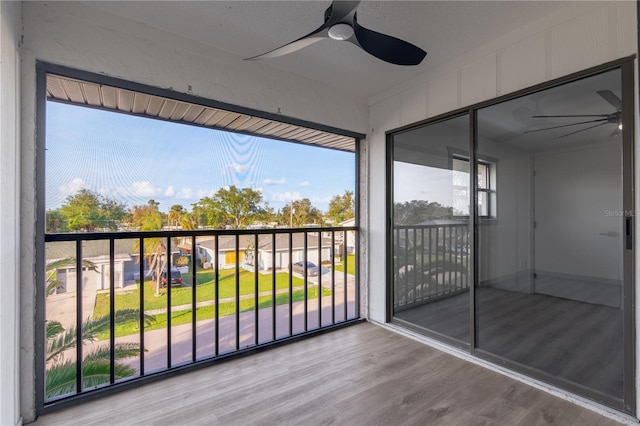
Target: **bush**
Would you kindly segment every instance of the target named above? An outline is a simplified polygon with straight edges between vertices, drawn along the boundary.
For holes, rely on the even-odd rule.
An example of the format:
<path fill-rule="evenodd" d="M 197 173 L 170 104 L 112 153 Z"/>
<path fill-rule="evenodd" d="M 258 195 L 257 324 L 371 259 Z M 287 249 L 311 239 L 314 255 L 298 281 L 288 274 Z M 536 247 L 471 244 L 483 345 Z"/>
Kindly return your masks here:
<path fill-rule="evenodd" d="M 189 258 L 186 256 L 181 256 L 176 259 L 175 264 L 177 266 L 188 266 L 189 262 Z"/>

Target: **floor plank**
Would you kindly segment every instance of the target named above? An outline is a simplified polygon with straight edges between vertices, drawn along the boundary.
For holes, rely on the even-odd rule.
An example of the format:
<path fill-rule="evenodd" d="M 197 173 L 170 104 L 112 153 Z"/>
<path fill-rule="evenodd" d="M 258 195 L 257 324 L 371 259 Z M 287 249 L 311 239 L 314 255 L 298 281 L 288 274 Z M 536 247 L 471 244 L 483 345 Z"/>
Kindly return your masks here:
<path fill-rule="evenodd" d="M 478 331 L 477 340 L 478 348 L 543 372 L 590 388 L 607 395 L 622 398 L 624 374 L 623 369 L 623 316 L 621 310 L 613 307 L 539 294 L 530 294 L 487 287 L 477 289 L 476 311 Z M 463 293 L 396 313 L 396 317 L 425 328 L 465 342 L 469 342 L 469 293 Z"/>
<path fill-rule="evenodd" d="M 40 417 L 34 425 L 110 424 L 199 425 L 301 424 L 308 425 L 340 424 L 351 425 L 416 425 L 420 424 L 509 425 L 612 425 L 616 422 L 539 390 L 377 326 L 365 323 L 356 325 L 157 382 Z"/>

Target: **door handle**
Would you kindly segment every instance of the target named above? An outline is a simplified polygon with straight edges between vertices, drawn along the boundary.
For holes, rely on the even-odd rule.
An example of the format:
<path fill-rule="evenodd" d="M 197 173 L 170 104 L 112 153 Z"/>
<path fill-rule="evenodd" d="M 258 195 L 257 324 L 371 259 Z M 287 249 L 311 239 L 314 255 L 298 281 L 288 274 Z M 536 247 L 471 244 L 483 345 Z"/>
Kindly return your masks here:
<path fill-rule="evenodd" d="M 626 249 L 631 250 L 633 249 L 633 223 L 632 218 L 633 217 L 629 216 L 625 218 L 625 243 Z"/>

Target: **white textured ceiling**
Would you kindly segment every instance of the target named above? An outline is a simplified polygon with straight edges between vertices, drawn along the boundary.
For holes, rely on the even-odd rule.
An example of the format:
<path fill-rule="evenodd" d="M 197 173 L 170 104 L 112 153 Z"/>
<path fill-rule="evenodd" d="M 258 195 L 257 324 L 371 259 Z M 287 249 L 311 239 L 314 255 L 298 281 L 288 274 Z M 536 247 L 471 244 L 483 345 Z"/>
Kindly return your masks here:
<path fill-rule="evenodd" d="M 528 23 L 553 13 L 566 6 L 566 2 L 552 1 L 363 1 L 358 8 L 358 22 L 365 27 L 406 40 L 426 50 L 428 54 L 421 65 L 413 67 L 404 67 L 385 63 L 367 54 L 351 44 L 330 40 L 324 40 L 287 56 L 263 61 L 275 68 L 302 76 L 337 88 L 362 98 L 370 97 L 422 73 Z M 85 2 L 90 6 L 182 37 L 200 42 L 244 58 L 260 54 L 296 39 L 312 31 L 322 24 L 324 10 L 330 5 L 330 1 L 265 1 L 175 1 Z"/>

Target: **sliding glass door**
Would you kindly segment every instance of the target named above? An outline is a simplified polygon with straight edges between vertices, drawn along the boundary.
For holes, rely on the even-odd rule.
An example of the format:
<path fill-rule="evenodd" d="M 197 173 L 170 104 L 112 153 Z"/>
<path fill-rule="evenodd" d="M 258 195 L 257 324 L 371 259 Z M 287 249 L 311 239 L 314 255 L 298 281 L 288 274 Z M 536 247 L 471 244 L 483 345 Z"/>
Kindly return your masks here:
<path fill-rule="evenodd" d="M 479 168 L 486 157 L 494 158 L 497 199 L 497 210 L 487 217 L 478 208 L 478 279 L 476 289 L 477 348 L 553 376 L 619 398 L 623 397 L 623 310 L 622 301 L 624 233 L 623 177 L 621 120 L 621 71 L 617 69 L 611 71 L 477 110 L 477 159 Z M 479 183 L 478 193 L 479 207 L 482 200 Z"/>
<path fill-rule="evenodd" d="M 468 344 L 470 327 L 469 306 L 470 267 L 469 258 L 469 217 L 470 211 L 468 114 L 413 130 L 394 136 L 393 153 L 394 158 L 393 167 L 393 275 L 394 313 L 396 318 L 416 327 L 430 330 L 444 337 Z"/>
<path fill-rule="evenodd" d="M 635 412 L 635 343 L 633 297 L 633 270 L 634 266 L 632 169 L 633 147 L 633 112 L 631 63 L 622 61 L 618 65 L 594 71 L 497 102 L 488 102 L 451 117 L 446 117 L 395 132 L 388 137 L 392 186 L 389 199 L 390 223 L 390 315 L 393 322 L 460 347 L 468 347 L 473 354 L 629 413 Z"/>

